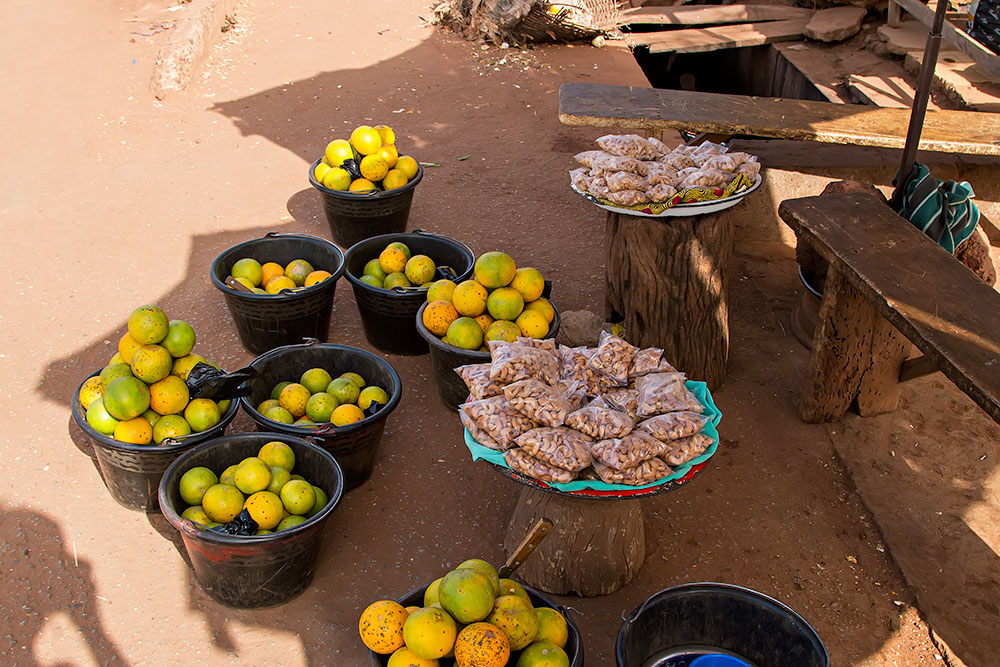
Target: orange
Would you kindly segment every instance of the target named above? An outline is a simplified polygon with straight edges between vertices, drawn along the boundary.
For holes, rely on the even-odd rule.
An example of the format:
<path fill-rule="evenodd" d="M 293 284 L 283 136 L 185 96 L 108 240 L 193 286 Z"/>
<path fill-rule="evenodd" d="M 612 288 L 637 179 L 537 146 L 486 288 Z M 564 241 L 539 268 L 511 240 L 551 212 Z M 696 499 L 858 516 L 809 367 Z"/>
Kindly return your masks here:
<path fill-rule="evenodd" d="M 369 604 L 362 613 L 359 619 L 359 634 L 366 647 L 378 654 L 390 654 L 404 646 L 403 627 L 408 614 L 401 604 L 391 600 L 380 600 Z"/>
<path fill-rule="evenodd" d="M 324 270 L 316 270 L 308 274 L 304 282 L 304 287 L 310 287 L 323 281 L 332 276 L 332 274 Z"/>
<path fill-rule="evenodd" d="M 403 635 L 406 646 L 418 657 L 429 660 L 435 660 L 448 654 L 454 646 L 457 633 L 456 621 L 445 610 L 434 607 L 424 607 L 411 613 L 406 617 L 403 627 Z"/>
<path fill-rule="evenodd" d="M 537 634 L 539 626 L 538 616 L 530 601 L 515 595 L 497 597 L 494 607 L 487 618 L 487 622 L 500 628 L 506 636 L 510 644 L 510 649 L 516 651 L 526 647 L 532 642 Z"/>
<path fill-rule="evenodd" d="M 252 258 L 241 258 L 235 262 L 231 270 L 232 277 L 237 279 L 244 278 L 250 282 L 252 287 L 261 285 L 263 274 L 261 264 L 256 260 Z"/>
<path fill-rule="evenodd" d="M 195 354 L 191 354 L 174 360 L 171 369 L 171 374 L 179 377 L 184 380 L 187 379 L 191 369 L 199 362 L 205 362 L 205 360 L 201 355 Z"/>
<path fill-rule="evenodd" d="M 350 192 L 364 192 L 377 190 L 377 188 L 373 182 L 363 178 L 354 179 L 350 184 L 349 189 Z"/>
<path fill-rule="evenodd" d="M 292 382 L 290 381 L 283 381 L 276 384 L 272 390 L 269 398 L 277 400 L 279 397 L 282 390 Z"/>
<path fill-rule="evenodd" d="M 417 657 L 407 646 L 403 646 L 392 653 L 387 662 L 387 667 L 438 667 L 440 663 L 436 660 L 427 660 Z"/>
<path fill-rule="evenodd" d="M 184 411 L 184 417 L 190 426 L 193 432 L 203 432 L 215 426 L 221 420 L 221 414 L 217 404 L 210 399 L 198 398 L 190 401 Z"/>
<path fill-rule="evenodd" d="M 197 505 L 186 508 L 181 514 L 181 518 L 186 519 L 200 525 L 199 528 L 203 528 L 207 524 L 211 522 L 204 510 L 200 505 Z"/>
<path fill-rule="evenodd" d="M 383 147 L 386 146 L 393 146 L 395 143 L 395 133 L 389 126 L 382 124 L 374 126 L 374 128 L 379 134 L 381 138 Z"/>
<path fill-rule="evenodd" d="M 256 457 L 249 457 L 240 464 L 234 474 L 234 481 L 237 488 L 242 492 L 248 494 L 253 494 L 266 489 L 270 483 L 271 479 L 271 472 L 269 466 L 263 461 Z"/>
<path fill-rule="evenodd" d="M 489 296 L 487 302 L 487 308 L 491 316 L 497 320 L 505 320 L 514 321 L 522 311 L 524 303 L 522 298 L 519 292 L 513 288 L 501 287 L 493 291 Z"/>
<path fill-rule="evenodd" d="M 271 467 L 279 467 L 290 473 L 294 469 L 295 461 L 295 454 L 293 449 L 287 444 L 283 442 L 275 440 L 267 443 L 261 447 L 256 457 Z"/>
<path fill-rule="evenodd" d="M 453 322 L 449 327 L 447 331 L 446 337 L 448 344 L 464 349 L 471 350 L 476 350 L 482 345 L 484 333 L 478 322 L 470 317 L 460 317 Z"/>
<path fill-rule="evenodd" d="M 284 268 L 279 264 L 275 262 L 268 262 L 262 265 L 262 277 L 261 286 L 265 286 L 273 278 L 284 275 Z"/>
<path fill-rule="evenodd" d="M 320 161 L 316 166 L 313 171 L 313 175 L 316 181 L 322 184 L 325 175 L 330 171 L 332 167 L 326 162 L 324 157 L 324 161 Z"/>
<path fill-rule="evenodd" d="M 344 139 L 335 139 L 328 144 L 324 153 L 324 157 L 331 167 L 339 167 L 345 160 L 354 158 L 354 152 L 350 143 Z"/>
<path fill-rule="evenodd" d="M 517 317 L 515 321 L 524 336 L 538 339 L 543 338 L 549 333 L 549 324 L 542 313 L 536 310 L 525 310 Z"/>
<path fill-rule="evenodd" d="M 140 415 L 149 408 L 150 396 L 149 390 L 143 382 L 133 377 L 120 377 L 113 380 L 105 387 L 103 397 L 104 407 L 111 416 L 119 420 L 130 420 Z"/>
<path fill-rule="evenodd" d="M 304 516 L 298 515 L 289 515 L 282 518 L 275 530 L 280 531 L 288 529 L 303 523 L 308 519 Z"/>
<path fill-rule="evenodd" d="M 388 191 L 400 188 L 407 184 L 408 180 L 405 174 L 398 169 L 390 169 L 382 181 L 383 189 Z"/>
<path fill-rule="evenodd" d="M 542 313 L 545 317 L 547 322 L 550 323 L 554 320 L 555 314 L 555 310 L 551 303 L 546 298 L 538 298 L 538 299 L 525 304 L 525 310 L 535 310 Z"/>
<path fill-rule="evenodd" d="M 345 191 L 349 189 L 352 181 L 350 173 L 346 170 L 339 166 L 332 168 L 326 172 L 321 183 L 330 190 Z"/>
<path fill-rule="evenodd" d="M 201 505 L 202 499 L 206 491 L 212 486 L 219 483 L 219 480 L 213 471 L 206 467 L 200 466 L 192 468 L 184 473 L 179 482 L 179 490 L 182 500 L 189 505 L 195 506 Z"/>
<path fill-rule="evenodd" d="M 119 421 L 115 426 L 113 437 L 117 440 L 133 444 L 146 445 L 152 441 L 152 427 L 148 421 L 144 417 L 140 416 L 132 419 Z"/>
<path fill-rule="evenodd" d="M 394 145 L 383 144 L 374 155 L 378 156 L 386 162 L 388 168 L 392 170 L 398 159 L 398 152 Z"/>
<path fill-rule="evenodd" d="M 359 167 L 363 178 L 373 182 L 382 180 L 386 175 L 389 169 L 389 166 L 384 158 L 376 154 L 371 154 L 365 156 L 361 161 Z"/>
<path fill-rule="evenodd" d="M 327 494 L 321 489 L 318 487 L 312 486 L 316 498 L 312 509 L 305 515 L 307 518 L 311 518 L 320 512 L 326 505 L 329 501 Z"/>
<path fill-rule="evenodd" d="M 415 285 L 422 285 L 429 282 L 433 279 L 436 272 L 436 266 L 433 260 L 429 257 L 425 255 L 413 255 L 406 263 L 404 270 L 406 277 Z"/>
<path fill-rule="evenodd" d="M 475 279 L 488 289 L 492 289 L 507 286 L 513 279 L 516 272 L 516 266 L 513 259 L 507 254 L 496 251 L 492 251 L 483 254 L 476 260 L 474 268 Z"/>
<path fill-rule="evenodd" d="M 291 424 L 295 422 L 295 417 L 286 409 L 279 405 L 271 408 L 264 413 L 263 416 L 273 421 L 276 421 L 280 423 Z"/>
<path fill-rule="evenodd" d="M 324 391 L 313 394 L 309 399 L 306 406 L 306 415 L 313 423 L 324 423 L 329 422 L 333 412 L 340 404 L 336 398 Z"/>
<path fill-rule="evenodd" d="M 488 313 L 484 313 L 474 317 L 475 321 L 479 324 L 485 334 L 489 327 L 495 321 Z"/>
<path fill-rule="evenodd" d="M 440 585 L 444 577 L 440 577 L 430 583 L 424 591 L 423 606 L 428 607 L 432 606 L 438 602 L 439 590 Z"/>
<path fill-rule="evenodd" d="M 356 405 L 349 404 L 345 404 L 337 407 L 331 415 L 330 421 L 336 426 L 344 426 L 361 421 L 365 418 L 364 414 L 360 408 Z"/>
<path fill-rule="evenodd" d="M 383 288 L 389 290 L 395 287 L 412 287 L 413 285 L 403 272 L 395 272 L 387 275 L 383 282 Z"/>
<path fill-rule="evenodd" d="M 544 279 L 541 273 L 537 269 L 529 267 L 525 267 L 516 269 L 514 277 L 509 286 L 520 293 L 525 303 L 533 301 L 540 297 L 544 289 Z"/>
<path fill-rule="evenodd" d="M 172 370 L 173 359 L 167 349 L 157 344 L 148 344 L 141 347 L 132 355 L 131 364 L 132 373 L 138 378 L 148 384 L 152 384 L 168 376 Z"/>
<path fill-rule="evenodd" d="M 134 310 L 131 314 L 128 321 L 128 333 L 134 340 L 142 345 L 160 342 L 167 334 L 169 326 L 167 317 L 162 309 L 153 305 L 145 305 Z"/>
<path fill-rule="evenodd" d="M 183 412 L 189 401 L 189 389 L 185 382 L 178 377 L 173 375 L 168 376 L 149 386 L 150 398 L 150 407 L 159 415 L 177 414 Z"/>
<path fill-rule="evenodd" d="M 119 341 L 118 346 L 118 352 L 123 363 L 130 363 L 132 356 L 136 350 L 143 346 L 136 341 L 126 332 Z"/>
<path fill-rule="evenodd" d="M 363 275 L 373 276 L 383 281 L 387 274 L 381 267 L 380 260 L 376 258 L 368 261 L 363 268 Z"/>
<path fill-rule="evenodd" d="M 475 558 L 468 559 L 459 564 L 456 569 L 472 569 L 480 572 L 485 575 L 491 584 L 494 596 L 500 595 L 500 582 L 496 568 L 492 564 L 482 559 Z"/>
<path fill-rule="evenodd" d="M 456 286 L 452 295 L 451 300 L 457 312 L 461 315 L 471 317 L 475 317 L 481 314 L 486 310 L 487 304 L 487 300 L 489 295 L 486 288 L 475 280 L 466 280 Z"/>
<path fill-rule="evenodd" d="M 104 367 L 99 374 L 103 388 L 106 390 L 108 384 L 115 379 L 123 377 L 133 377 L 130 364 L 120 363 L 122 364 L 114 364 Z"/>
<path fill-rule="evenodd" d="M 85 411 L 94 400 L 103 396 L 103 387 L 99 376 L 92 376 L 85 381 L 81 387 L 78 396 L 82 407 Z"/>
<path fill-rule="evenodd" d="M 412 257 L 412 253 L 409 247 L 404 243 L 400 241 L 396 241 L 388 244 L 386 248 L 394 248 L 398 249 L 403 252 L 403 253 L 408 261 Z"/>
<path fill-rule="evenodd" d="M 177 414 L 175 415 L 166 415 L 160 418 L 153 427 L 153 442 L 160 445 L 165 439 L 177 439 L 191 434 L 192 431 L 190 426 L 183 416 Z"/>
<path fill-rule="evenodd" d="M 428 303 L 439 300 L 451 301 L 454 290 L 457 286 L 455 282 L 449 279 L 442 279 L 434 282 L 427 291 L 427 299 Z"/>
<path fill-rule="evenodd" d="M 408 181 L 413 179 L 418 174 L 418 164 L 416 160 L 410 156 L 406 155 L 402 155 L 398 157 L 395 168 L 403 173 L 406 177 Z"/>
<path fill-rule="evenodd" d="M 271 466 L 271 480 L 266 490 L 276 494 L 280 493 L 280 489 L 292 478 L 288 470 L 279 466 Z"/>
<path fill-rule="evenodd" d="M 569 659 L 563 648 L 551 642 L 545 641 L 538 641 L 527 647 L 518 658 L 515 667 L 570 667 Z"/>
<path fill-rule="evenodd" d="M 219 479 L 219 483 L 229 485 L 235 487 L 235 473 L 239 466 L 239 464 L 233 464 L 226 468 L 220 476 Z"/>
<path fill-rule="evenodd" d="M 151 426 L 154 426 L 161 417 L 161 415 L 150 408 L 145 411 L 141 416 L 149 422 Z"/>
<path fill-rule="evenodd" d="M 333 396 L 341 404 L 349 404 L 356 403 L 359 396 L 360 390 L 356 382 L 348 378 L 340 377 L 331 382 L 327 387 L 326 392 Z"/>
<path fill-rule="evenodd" d="M 110 415 L 105 407 L 103 397 L 93 400 L 87 410 L 86 418 L 89 425 L 98 432 L 104 435 L 111 436 L 114 432 L 119 420 Z"/>
<path fill-rule="evenodd" d="M 316 499 L 316 495 L 311 485 L 307 482 L 303 480 L 290 480 L 280 490 L 280 498 L 285 510 L 294 515 L 303 515 L 307 513 L 312 509 Z"/>
<path fill-rule="evenodd" d="M 429 303 L 424 309 L 422 316 L 422 322 L 425 327 L 435 335 L 440 337 L 446 335 L 449 326 L 459 317 L 459 313 L 451 302 L 442 300 Z"/>
<path fill-rule="evenodd" d="M 516 595 L 526 600 L 530 600 L 530 598 L 522 585 L 515 581 L 508 578 L 499 579 L 500 588 L 498 593 L 498 597 L 506 595 Z"/>
<path fill-rule="evenodd" d="M 514 322 L 499 320 L 489 326 L 484 337 L 486 341 L 498 341 L 515 342 L 517 337 L 521 335 L 520 329 Z"/>
<path fill-rule="evenodd" d="M 438 588 L 438 601 L 442 607 L 446 611 L 459 623 L 471 623 L 481 621 L 489 616 L 494 606 L 495 594 L 494 585 L 484 573 L 472 568 L 460 568 L 447 573 Z"/>
<path fill-rule="evenodd" d="M 283 388 L 278 398 L 280 406 L 288 411 L 294 418 L 298 418 L 306 414 L 306 406 L 311 394 L 309 389 L 300 383 L 292 383 Z"/>
<path fill-rule="evenodd" d="M 379 263 L 381 268 L 385 274 L 397 273 L 404 271 L 408 259 L 403 251 L 398 248 L 387 247 L 379 254 Z"/>
<path fill-rule="evenodd" d="M 271 295 L 275 295 L 286 289 L 291 290 L 297 287 L 293 279 L 283 275 L 274 278 L 268 282 L 264 292 Z"/>
<path fill-rule="evenodd" d="M 359 374 L 354 372 L 346 372 L 340 375 L 338 379 L 345 379 L 349 380 L 357 385 L 359 389 L 363 389 L 365 386 L 365 381 L 363 377 Z"/>
<path fill-rule="evenodd" d="M 307 261 L 303 259 L 294 259 L 285 268 L 284 275 L 292 280 L 298 288 L 303 286 L 308 275 L 316 269 Z"/>
<path fill-rule="evenodd" d="M 170 320 L 168 328 L 168 334 L 161 343 L 164 348 L 168 351 L 173 358 L 181 358 L 186 356 L 191 353 L 196 341 L 196 335 L 193 327 L 184 321 L 178 320 Z"/>
<path fill-rule="evenodd" d="M 560 612 L 550 607 L 540 607 L 535 609 L 537 615 L 539 620 L 539 629 L 535 639 L 536 642 L 541 641 L 549 642 L 561 648 L 564 648 L 568 640 L 569 635 L 567 622 Z"/>
<path fill-rule="evenodd" d="M 324 369 L 319 367 L 315 367 L 303 372 L 299 379 L 299 383 L 307 388 L 311 394 L 325 391 L 326 388 L 333 379 L 329 372 Z"/>
<path fill-rule="evenodd" d="M 374 386 L 370 386 L 361 390 L 357 402 L 358 407 L 366 411 L 374 401 L 383 406 L 387 405 L 389 398 L 387 392 L 380 387 Z"/>
<path fill-rule="evenodd" d="M 350 144 L 360 155 L 365 156 L 374 154 L 382 145 L 382 138 L 377 130 L 367 125 L 362 125 L 354 129 L 350 137 Z"/>
<path fill-rule="evenodd" d="M 510 656 L 511 647 L 503 631 L 488 622 L 478 622 L 466 626 L 457 636 L 454 647 L 456 663 L 459 667 L 505 667 Z"/>
<path fill-rule="evenodd" d="M 280 407 L 280 404 L 277 399 L 268 399 L 261 402 L 256 408 L 259 413 L 263 415 L 264 414 L 273 407 Z"/>
<path fill-rule="evenodd" d="M 202 498 L 202 506 L 207 516 L 213 521 L 221 523 L 227 523 L 237 516 L 243 508 L 244 500 L 243 494 L 234 486 L 220 483 L 212 486 L 207 489 Z"/>
<path fill-rule="evenodd" d="M 375 288 L 382 289 L 384 286 L 383 279 L 379 278 L 374 275 L 362 275 L 359 279 L 360 282 Z"/>
<path fill-rule="evenodd" d="M 244 507 L 258 524 L 259 528 L 269 530 L 275 528 L 281 522 L 283 505 L 279 497 L 274 493 L 265 490 L 254 493 L 245 501 Z"/>
<path fill-rule="evenodd" d="M 125 363 L 120 353 L 116 352 L 109 360 L 107 365 L 118 363 Z"/>

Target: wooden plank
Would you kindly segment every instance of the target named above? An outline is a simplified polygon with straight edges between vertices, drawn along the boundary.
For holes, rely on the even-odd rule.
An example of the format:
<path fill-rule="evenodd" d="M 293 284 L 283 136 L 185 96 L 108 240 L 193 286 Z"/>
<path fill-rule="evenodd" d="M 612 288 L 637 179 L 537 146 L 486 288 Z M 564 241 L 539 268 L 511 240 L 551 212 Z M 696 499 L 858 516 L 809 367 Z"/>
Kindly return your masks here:
<path fill-rule="evenodd" d="M 779 207 L 779 216 L 801 236 L 808 237 L 817 249 L 877 311 L 924 353 L 944 374 L 996 420 L 1000 420 L 1000 295 L 915 227 L 870 194 L 848 193 L 786 200 Z"/>
<path fill-rule="evenodd" d="M 624 42 L 632 49 L 646 47 L 651 54 L 676 53 L 693 53 L 753 46 L 776 42 L 796 40 L 800 38 L 809 18 L 749 23 L 702 28 L 694 28 L 654 32 L 629 34 Z"/>
<path fill-rule="evenodd" d="M 896 76 L 881 76 L 849 74 L 847 82 L 848 88 L 855 97 L 867 104 L 884 107 L 911 109 L 915 95 L 915 91 L 903 78 Z M 928 109 L 939 109 L 940 107 L 928 99 Z"/>
<path fill-rule="evenodd" d="M 801 100 L 654 89 L 650 88 L 581 83 L 563 83 L 560 89 L 560 121 L 568 125 L 642 129 L 646 130 L 681 129 L 696 133 L 703 132 L 897 148 L 904 148 L 910 110 Z M 1000 155 L 1000 116 L 989 113 L 947 110 L 927 110 L 919 149 L 963 154 Z"/>
<path fill-rule="evenodd" d="M 750 22 L 783 20 L 809 17 L 812 13 L 810 9 L 778 5 L 760 5 L 735 4 L 731 5 L 702 5 L 671 7 L 644 7 L 628 11 L 621 25 L 719 25 Z"/>
<path fill-rule="evenodd" d="M 965 32 L 957 29 L 950 23 L 946 21 L 942 29 L 942 38 L 970 57 L 994 76 L 1000 79 L 1000 57 L 974 39 Z M 934 12 L 929 7 L 918 0 L 890 0 L 890 5 L 897 4 L 926 26 L 932 27 L 934 19 Z"/>

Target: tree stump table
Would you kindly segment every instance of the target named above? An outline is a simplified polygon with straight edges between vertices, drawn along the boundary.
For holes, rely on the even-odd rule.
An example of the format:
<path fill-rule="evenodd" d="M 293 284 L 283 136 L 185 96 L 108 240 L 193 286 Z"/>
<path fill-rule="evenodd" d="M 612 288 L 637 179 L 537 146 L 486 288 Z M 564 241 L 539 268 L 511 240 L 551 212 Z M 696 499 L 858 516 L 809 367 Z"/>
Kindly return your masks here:
<path fill-rule="evenodd" d="M 729 348 L 728 308 L 734 241 L 733 227 L 716 213 L 687 217 L 655 217 L 631 215 L 609 211 L 606 229 L 606 320 L 622 321 L 629 342 L 640 347 L 660 347 L 668 361 L 692 379 L 704 381 L 713 391 L 723 383 Z"/>

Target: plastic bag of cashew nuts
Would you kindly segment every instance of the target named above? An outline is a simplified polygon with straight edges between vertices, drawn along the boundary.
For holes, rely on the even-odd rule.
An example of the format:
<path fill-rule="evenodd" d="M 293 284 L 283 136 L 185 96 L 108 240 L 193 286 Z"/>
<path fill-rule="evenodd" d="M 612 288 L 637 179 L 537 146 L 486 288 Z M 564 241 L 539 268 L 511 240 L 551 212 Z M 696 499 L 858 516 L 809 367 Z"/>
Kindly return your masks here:
<path fill-rule="evenodd" d="M 602 331 L 599 344 L 594 354 L 587 363 L 588 367 L 615 381 L 620 387 L 627 384 L 633 356 L 636 352 L 637 348 L 618 336 Z"/>
<path fill-rule="evenodd" d="M 596 440 L 604 440 L 610 438 L 620 438 L 631 432 L 634 426 L 634 421 L 626 412 L 609 407 L 603 407 L 595 401 L 586 407 L 569 414 L 565 420 L 567 426 Z"/>
<path fill-rule="evenodd" d="M 562 425 L 572 410 L 572 406 L 566 394 L 536 379 L 526 379 L 508 385 L 503 388 L 503 393 L 510 406 L 541 425 L 553 427 Z M 569 391 L 575 390 L 577 385 L 573 385 Z"/>
<path fill-rule="evenodd" d="M 460 366 L 454 369 L 465 383 L 473 400 L 479 400 L 502 394 L 503 388 L 490 377 L 491 364 L 484 363 Z"/>
<path fill-rule="evenodd" d="M 526 450 L 515 448 L 505 452 L 504 458 L 510 469 L 523 475 L 547 482 L 566 483 L 575 480 L 576 473 L 559 467 L 549 465 L 530 455 Z"/>
<path fill-rule="evenodd" d="M 679 466 L 702 454 L 713 442 L 712 437 L 699 433 L 692 436 L 664 443 L 667 447 L 667 451 L 661 457 L 672 466 Z"/>
<path fill-rule="evenodd" d="M 684 375 L 680 373 L 654 373 L 640 377 L 635 381 L 638 392 L 638 401 L 637 416 L 642 417 L 648 417 L 668 412 L 681 411 L 702 412 L 703 407 L 694 394 L 686 388 Z"/>
<path fill-rule="evenodd" d="M 667 413 L 648 418 L 638 424 L 635 430 L 640 430 L 648 433 L 659 440 L 666 442 L 692 436 L 697 433 L 710 421 L 709 417 L 694 412 L 682 411 Z"/>
<path fill-rule="evenodd" d="M 644 461 L 662 455 L 668 451 L 667 445 L 646 432 L 637 430 L 623 437 L 602 440 L 594 444 L 591 448 L 591 453 L 594 459 L 616 470 L 624 470 L 635 467 Z"/>
<path fill-rule="evenodd" d="M 560 363 L 556 355 L 544 350 L 531 346 L 503 341 L 490 341 L 489 346 L 492 358 L 490 376 L 495 382 L 502 386 L 521 380 L 534 378 L 551 385 L 560 378 Z"/>
<path fill-rule="evenodd" d="M 633 486 L 639 486 L 655 482 L 671 474 L 673 470 L 661 459 L 655 457 L 644 461 L 634 467 L 621 470 L 617 470 L 608 466 L 597 460 L 593 462 L 593 468 L 605 483 L 622 484 Z"/>
<path fill-rule="evenodd" d="M 517 438 L 516 444 L 537 459 L 549 465 L 577 472 L 591 465 L 590 439 L 571 429 L 564 427 L 540 427 L 522 434 Z"/>
<path fill-rule="evenodd" d="M 514 446 L 516 438 L 522 434 L 535 428 L 537 424 L 508 404 L 506 398 L 502 396 L 498 396 L 476 401 L 468 402 L 459 407 L 459 411 L 470 419 L 499 445 L 499 452 Z"/>

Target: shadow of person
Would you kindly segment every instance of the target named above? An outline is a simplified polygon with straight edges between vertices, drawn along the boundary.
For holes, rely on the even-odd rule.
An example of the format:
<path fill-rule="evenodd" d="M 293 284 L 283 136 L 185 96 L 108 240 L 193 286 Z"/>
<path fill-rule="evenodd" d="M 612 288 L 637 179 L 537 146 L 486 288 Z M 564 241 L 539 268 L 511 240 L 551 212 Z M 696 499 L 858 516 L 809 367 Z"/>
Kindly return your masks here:
<path fill-rule="evenodd" d="M 73 548 L 67 548 L 58 523 L 43 513 L 0 505 L 0 560 L 5 568 L 2 591 L 8 601 L 7 610 L 0 620 L 0 635 L 10 638 L 11 643 L 0 652 L 7 664 L 28 665 L 47 664 L 54 657 L 34 655 L 35 639 L 54 615 L 64 614 L 83 636 L 97 665 L 127 665 L 113 639 L 106 632 L 102 623 L 90 565 L 87 560 L 78 558 Z"/>

